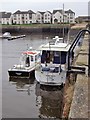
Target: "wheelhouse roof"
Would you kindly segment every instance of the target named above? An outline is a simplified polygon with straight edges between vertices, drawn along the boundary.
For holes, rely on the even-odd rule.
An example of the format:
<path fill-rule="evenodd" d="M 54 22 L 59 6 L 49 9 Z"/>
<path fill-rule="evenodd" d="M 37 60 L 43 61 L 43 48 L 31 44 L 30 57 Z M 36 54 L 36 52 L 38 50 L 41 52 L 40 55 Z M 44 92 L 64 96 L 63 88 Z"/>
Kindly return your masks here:
<path fill-rule="evenodd" d="M 69 49 L 71 45 L 66 43 L 63 43 L 51 44 L 48 43 L 48 44 L 41 45 L 39 48 L 39 50 L 43 51 L 41 50 L 52 51 L 63 51 L 68 52 Z"/>
<path fill-rule="evenodd" d="M 39 51 L 26 51 L 21 54 L 24 54 L 34 56 L 40 53 Z"/>

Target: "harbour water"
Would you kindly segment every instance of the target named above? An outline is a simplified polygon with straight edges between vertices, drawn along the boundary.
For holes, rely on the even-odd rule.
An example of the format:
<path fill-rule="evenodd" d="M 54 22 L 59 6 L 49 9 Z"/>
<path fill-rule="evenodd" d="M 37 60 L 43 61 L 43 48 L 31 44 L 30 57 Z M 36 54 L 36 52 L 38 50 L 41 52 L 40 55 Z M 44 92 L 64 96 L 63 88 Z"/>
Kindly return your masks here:
<path fill-rule="evenodd" d="M 36 49 L 42 44 L 47 42 L 49 40 L 55 36 L 53 33 L 53 35 L 43 34 L 45 35 L 38 34 L 40 35 L 26 35 L 26 37 L 10 41 L 9 41 L 6 39 L 0 40 L 0 44 L 2 44 L 2 56 L 1 55 L 0 57 L 2 57 L 2 116 L 4 118 L 61 118 L 62 114 L 63 102 L 63 92 L 64 88 L 51 88 L 49 87 L 47 88 L 43 86 L 40 87 L 39 83 L 38 85 L 34 77 L 29 79 L 9 79 L 8 72 L 7 72 L 9 68 L 10 68 L 15 64 L 19 63 L 19 59 L 22 52 L 26 50 L 27 50 L 28 47 L 32 47 Z"/>

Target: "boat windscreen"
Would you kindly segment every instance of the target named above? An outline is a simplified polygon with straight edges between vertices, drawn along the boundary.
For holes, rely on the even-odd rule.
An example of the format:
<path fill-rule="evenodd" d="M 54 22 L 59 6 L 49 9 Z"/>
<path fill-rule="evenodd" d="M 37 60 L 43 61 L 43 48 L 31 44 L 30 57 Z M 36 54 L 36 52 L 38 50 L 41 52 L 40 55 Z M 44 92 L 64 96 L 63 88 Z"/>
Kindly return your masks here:
<path fill-rule="evenodd" d="M 51 51 L 42 51 L 41 62 L 42 63 L 46 63 L 44 62 L 48 63 L 53 62 L 55 64 L 65 64 L 66 62 L 66 58 L 67 52 Z"/>

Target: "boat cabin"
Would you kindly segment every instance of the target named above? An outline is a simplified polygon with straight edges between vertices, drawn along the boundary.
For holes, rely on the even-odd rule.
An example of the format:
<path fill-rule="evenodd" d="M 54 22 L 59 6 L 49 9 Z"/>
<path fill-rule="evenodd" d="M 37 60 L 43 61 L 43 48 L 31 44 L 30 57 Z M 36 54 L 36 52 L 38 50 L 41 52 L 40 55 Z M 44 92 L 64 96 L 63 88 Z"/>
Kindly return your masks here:
<path fill-rule="evenodd" d="M 56 42 L 58 43 L 53 44 L 47 43 L 49 44 L 43 45 L 41 46 L 40 49 L 42 53 L 41 54 L 41 63 L 48 63 L 52 62 L 54 64 L 65 64 L 67 59 L 66 56 L 67 58 L 67 53 L 70 47 L 70 44 L 62 43 Z"/>
<path fill-rule="evenodd" d="M 31 65 L 36 63 L 40 57 L 40 52 L 36 51 L 25 51 L 27 52 L 23 52 L 21 57 L 21 61 L 24 66 L 27 67 L 31 66 Z"/>

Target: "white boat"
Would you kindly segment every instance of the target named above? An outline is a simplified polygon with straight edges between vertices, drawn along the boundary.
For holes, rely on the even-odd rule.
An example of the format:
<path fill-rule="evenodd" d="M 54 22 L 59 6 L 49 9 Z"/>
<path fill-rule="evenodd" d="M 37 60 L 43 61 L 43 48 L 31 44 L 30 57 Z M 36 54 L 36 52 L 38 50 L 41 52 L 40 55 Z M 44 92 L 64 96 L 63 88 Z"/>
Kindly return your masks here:
<path fill-rule="evenodd" d="M 31 75 L 35 75 L 33 74 L 35 71 L 35 69 L 38 65 L 40 61 L 40 52 L 35 50 L 30 50 L 32 49 L 28 50 L 22 53 L 20 60 L 20 64 L 17 64 L 13 66 L 13 67 L 8 70 L 9 76 L 12 77 L 17 77 L 26 78 L 30 78 Z"/>
<path fill-rule="evenodd" d="M 5 32 L 2 36 L 2 38 L 11 38 L 11 34 L 9 32 Z"/>
<path fill-rule="evenodd" d="M 59 85 L 64 84 L 66 80 L 67 66 L 67 54 L 69 49 L 71 45 L 67 43 L 61 43 L 61 37 L 60 39 L 57 35 L 54 39 L 53 37 L 54 41 L 52 43 L 52 41 L 46 44 L 40 46 L 39 49 L 41 52 L 41 63 L 39 67 L 37 67 L 37 69 L 35 71 L 35 77 L 38 82 L 42 85 Z"/>

